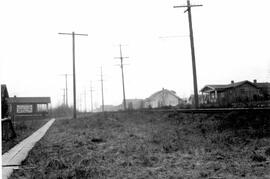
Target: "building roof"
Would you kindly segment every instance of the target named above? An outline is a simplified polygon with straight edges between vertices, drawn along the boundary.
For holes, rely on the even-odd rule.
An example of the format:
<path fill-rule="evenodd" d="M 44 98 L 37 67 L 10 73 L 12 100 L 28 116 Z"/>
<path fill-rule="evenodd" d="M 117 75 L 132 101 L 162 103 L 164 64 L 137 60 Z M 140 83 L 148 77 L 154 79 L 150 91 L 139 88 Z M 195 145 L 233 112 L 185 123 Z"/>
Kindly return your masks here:
<path fill-rule="evenodd" d="M 243 81 L 227 84 L 225 85 L 207 85 L 205 86 L 200 90 L 201 92 L 206 91 L 206 90 L 208 91 L 221 91 L 231 88 L 239 87 L 240 86 L 247 83 L 255 87 L 256 88 L 258 88 L 258 86 L 251 82 L 247 80 Z M 207 89 L 208 89 L 210 90 L 208 90 Z"/>
<path fill-rule="evenodd" d="M 35 103 L 40 104 L 47 103 L 51 103 L 51 101 L 50 97 L 12 97 L 8 99 L 9 103 Z"/>
<path fill-rule="evenodd" d="M 154 98 L 161 93 L 168 93 L 177 98 L 178 99 L 180 99 L 175 93 L 174 91 L 171 91 L 167 89 L 163 89 L 153 94 L 149 97 L 146 99 L 146 101 L 151 100 L 149 99 Z"/>
<path fill-rule="evenodd" d="M 263 83 L 256 83 L 255 85 L 260 88 L 270 88 L 270 83 L 269 82 L 265 82 Z"/>
<path fill-rule="evenodd" d="M 143 101 L 143 99 L 126 99 L 126 102 L 129 103 L 131 102 L 134 103 Z"/>

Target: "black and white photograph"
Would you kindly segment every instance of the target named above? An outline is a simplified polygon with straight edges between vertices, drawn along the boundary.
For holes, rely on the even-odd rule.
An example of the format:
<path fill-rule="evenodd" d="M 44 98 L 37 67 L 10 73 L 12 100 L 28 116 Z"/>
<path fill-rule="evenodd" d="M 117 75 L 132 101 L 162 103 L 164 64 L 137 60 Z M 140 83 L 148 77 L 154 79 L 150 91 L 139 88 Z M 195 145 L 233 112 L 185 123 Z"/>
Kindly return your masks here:
<path fill-rule="evenodd" d="M 257 179 L 270 179 L 270 10 L 270 0 L 109 0 L 8 0 L 1 0 L 0 5 L 1 26 L 0 31 L 1 134 L 1 160 L 2 164 L 0 178 L 5 179 L 202 179 L 236 179 L 240 178 Z"/>

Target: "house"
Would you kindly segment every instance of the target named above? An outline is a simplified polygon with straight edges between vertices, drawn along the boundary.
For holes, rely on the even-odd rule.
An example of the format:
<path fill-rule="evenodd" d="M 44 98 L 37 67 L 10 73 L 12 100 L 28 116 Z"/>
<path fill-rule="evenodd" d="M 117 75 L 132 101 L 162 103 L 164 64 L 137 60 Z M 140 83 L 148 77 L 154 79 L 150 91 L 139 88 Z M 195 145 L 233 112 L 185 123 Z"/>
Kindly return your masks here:
<path fill-rule="evenodd" d="M 247 80 L 245 81 L 237 82 L 231 81 L 231 83 L 229 84 L 208 85 L 205 86 L 200 90 L 203 96 L 203 104 L 217 104 L 221 106 L 227 106 L 232 104 L 233 103 L 245 103 L 256 100 L 257 99 L 262 95 L 260 90 L 257 86 L 257 85 Z"/>
<path fill-rule="evenodd" d="M 149 98 L 145 99 L 144 103 L 144 107 L 149 107 L 156 108 L 166 106 L 176 106 L 182 103 L 184 101 L 177 96 L 175 91 L 173 91 L 166 89 L 163 88 L 163 89 L 151 95 Z"/>
<path fill-rule="evenodd" d="M 254 80 L 253 83 L 260 89 L 263 96 L 263 99 L 266 100 L 270 100 L 270 84 L 269 82 L 259 83 L 258 84 L 257 80 Z"/>
<path fill-rule="evenodd" d="M 15 115 L 16 117 L 29 116 L 46 116 L 49 114 L 48 105 L 51 101 L 50 97 L 17 97 L 16 96 L 9 98 L 8 101 L 10 109 L 10 113 Z"/>

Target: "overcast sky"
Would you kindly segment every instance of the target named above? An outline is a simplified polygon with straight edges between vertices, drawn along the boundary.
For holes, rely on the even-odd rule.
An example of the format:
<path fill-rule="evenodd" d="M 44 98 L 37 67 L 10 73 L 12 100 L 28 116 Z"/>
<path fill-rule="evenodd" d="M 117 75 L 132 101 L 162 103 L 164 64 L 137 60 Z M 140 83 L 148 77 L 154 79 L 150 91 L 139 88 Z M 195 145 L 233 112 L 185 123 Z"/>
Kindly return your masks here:
<path fill-rule="evenodd" d="M 63 100 L 64 77 L 60 74 L 72 73 L 72 41 L 71 36 L 58 35 L 59 32 L 66 32 L 87 33 L 88 37 L 82 36 L 76 37 L 77 98 L 79 107 L 84 106 L 84 90 L 86 90 L 87 106 L 90 110 L 90 81 L 92 80 L 94 91 L 94 105 L 101 105 L 100 68 L 102 64 L 104 73 L 104 84 L 105 104 L 121 104 L 122 98 L 121 73 L 118 60 L 113 58 L 119 56 L 119 43 L 123 44 L 123 56 L 128 56 L 124 66 L 126 89 L 126 98 L 147 98 L 153 93 L 164 88 L 174 90 L 181 97 L 188 97 L 193 91 L 193 84 L 188 25 L 187 15 L 182 8 L 174 9 L 173 5 L 184 5 L 186 0 L 101 0 L 96 1 L 76 0 L 2 0 L 0 6 L 1 27 L 0 32 L 0 70 L 1 84 L 7 84 L 10 96 L 51 96 L 53 106 L 61 104 Z M 203 4 L 203 7 L 192 8 L 197 70 L 199 91 L 205 84 L 227 84 L 232 80 L 237 81 L 257 79 L 258 82 L 270 81 L 270 27 L 269 23 L 270 11 L 270 0 L 191 0 L 191 4 Z M 68 77 L 69 101 L 72 105 L 72 77 Z"/>

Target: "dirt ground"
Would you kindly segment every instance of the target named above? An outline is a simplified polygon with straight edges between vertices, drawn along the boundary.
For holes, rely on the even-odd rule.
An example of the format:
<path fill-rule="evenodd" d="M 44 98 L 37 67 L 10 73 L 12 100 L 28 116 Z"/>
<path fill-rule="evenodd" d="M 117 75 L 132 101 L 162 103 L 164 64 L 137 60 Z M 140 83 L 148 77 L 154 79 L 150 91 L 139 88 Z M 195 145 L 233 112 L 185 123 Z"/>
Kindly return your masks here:
<path fill-rule="evenodd" d="M 34 132 L 37 130 L 46 123 L 49 119 L 30 119 L 26 118 L 24 119 L 16 120 L 15 122 L 14 129 L 16 134 L 16 138 L 12 139 L 8 141 L 3 141 L 2 139 L 2 154 L 6 152 L 17 144 L 21 141 L 29 136 Z"/>
<path fill-rule="evenodd" d="M 71 120 L 60 119 L 56 121 L 42 140 L 38 142 L 20 168 L 13 173 L 11 178 L 53 178 L 57 179 L 64 178 L 134 178 L 138 179 L 153 178 L 183 179 L 188 178 L 210 178 L 214 179 L 229 178 L 270 178 L 270 123 L 269 114 L 243 114 L 235 113 L 219 115 L 198 115 L 170 113 L 138 112 L 127 112 L 125 113 L 108 113 L 104 116 L 100 113 L 83 119 Z"/>

